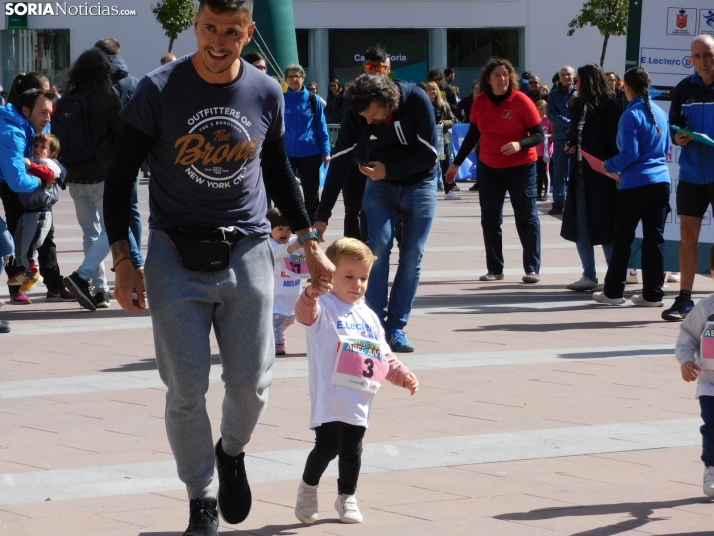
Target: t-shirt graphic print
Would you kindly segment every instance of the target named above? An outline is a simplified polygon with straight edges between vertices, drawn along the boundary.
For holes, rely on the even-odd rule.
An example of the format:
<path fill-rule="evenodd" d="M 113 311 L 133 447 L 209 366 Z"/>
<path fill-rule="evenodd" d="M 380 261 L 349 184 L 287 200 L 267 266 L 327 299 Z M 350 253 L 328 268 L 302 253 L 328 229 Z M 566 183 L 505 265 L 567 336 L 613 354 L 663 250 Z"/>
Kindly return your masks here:
<path fill-rule="evenodd" d="M 271 231 L 265 216 L 266 199 L 260 166 L 260 154 L 263 142 L 279 139 L 283 134 L 283 93 L 277 82 L 242 62 L 239 77 L 227 85 L 210 85 L 198 75 L 189 55 L 148 74 L 141 80 L 133 97 L 121 112 L 121 117 L 142 132 L 156 138 L 148 158 L 153 177 L 150 182 L 150 227 L 154 230 L 177 226 L 199 228 L 236 227 L 249 236 L 266 236 Z"/>

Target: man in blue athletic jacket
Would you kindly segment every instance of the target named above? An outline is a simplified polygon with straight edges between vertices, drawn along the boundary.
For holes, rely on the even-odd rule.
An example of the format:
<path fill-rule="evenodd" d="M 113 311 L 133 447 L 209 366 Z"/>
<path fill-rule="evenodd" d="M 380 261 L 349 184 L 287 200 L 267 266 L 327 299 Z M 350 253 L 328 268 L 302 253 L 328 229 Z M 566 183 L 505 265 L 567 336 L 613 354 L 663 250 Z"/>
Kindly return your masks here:
<path fill-rule="evenodd" d="M 694 141 L 692 137 L 672 131 L 674 142 L 681 147 L 679 162 L 679 182 L 676 193 L 677 209 L 680 220 L 681 237 L 680 254 L 680 269 L 681 273 L 680 292 L 671 308 L 663 311 L 662 318 L 671 321 L 682 321 L 695 306 L 691 298 L 695 273 L 698 263 L 698 241 L 703 217 L 710 204 L 714 203 L 714 146 Z M 673 90 L 669 124 L 714 137 L 714 37 L 710 35 L 700 35 L 691 42 L 691 56 L 696 72 L 681 81 Z"/>
<path fill-rule="evenodd" d="M 391 349 L 396 352 L 412 352 L 414 348 L 404 334 L 419 281 L 421 260 L 434 216 L 437 196 L 436 182 L 437 172 L 436 129 L 433 108 L 425 92 L 411 83 L 390 80 L 386 77 L 363 74 L 348 86 L 350 98 L 349 109 L 343 120 L 316 217 L 315 228 L 323 234 L 350 164 L 356 161 L 362 174 L 368 178 L 363 201 L 369 232 L 369 246 L 377 257 L 370 276 L 366 299 L 367 304 L 380 318 L 383 323 Z M 390 295 L 388 287 L 390 253 L 395 235 L 395 225 L 398 217 L 402 218 L 403 228 L 398 267 Z"/>
<path fill-rule="evenodd" d="M 7 183 L 12 191 L 20 193 L 32 192 L 40 188 L 46 188 L 48 183 L 26 172 L 29 165 L 27 148 L 32 146 L 35 134 L 40 133 L 50 121 L 54 92 L 39 89 L 25 91 L 18 99 L 18 110 L 11 104 L 0 108 L 0 182 Z M 14 251 L 14 242 L 4 220 L 0 217 L 0 273 L 2 273 L 8 258 Z M 9 324 L 0 320 L 0 333 L 10 332 Z"/>

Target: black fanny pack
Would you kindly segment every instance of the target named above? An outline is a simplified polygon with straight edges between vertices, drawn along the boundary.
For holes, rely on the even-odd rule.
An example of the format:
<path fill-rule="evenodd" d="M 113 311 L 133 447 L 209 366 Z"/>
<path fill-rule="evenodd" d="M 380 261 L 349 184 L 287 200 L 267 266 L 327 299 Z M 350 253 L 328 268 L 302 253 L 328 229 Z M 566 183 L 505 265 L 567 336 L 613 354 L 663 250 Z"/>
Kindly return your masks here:
<path fill-rule="evenodd" d="M 173 243 L 182 259 L 183 266 L 187 269 L 193 271 L 210 272 L 223 270 L 229 267 L 232 250 L 245 235 L 236 229 L 221 228 L 217 229 L 189 229 L 181 227 L 163 229 Z"/>

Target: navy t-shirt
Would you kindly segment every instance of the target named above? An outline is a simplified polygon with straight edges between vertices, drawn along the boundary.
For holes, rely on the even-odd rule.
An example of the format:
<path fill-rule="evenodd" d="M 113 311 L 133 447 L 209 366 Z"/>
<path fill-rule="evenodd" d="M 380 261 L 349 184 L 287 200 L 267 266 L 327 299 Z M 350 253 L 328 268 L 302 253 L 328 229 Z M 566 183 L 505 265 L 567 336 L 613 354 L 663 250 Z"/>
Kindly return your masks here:
<path fill-rule="evenodd" d="M 176 226 L 196 228 L 236 227 L 247 235 L 262 236 L 269 234 L 270 226 L 265 216 L 267 203 L 260 167 L 260 155 L 263 142 L 279 139 L 284 134 L 283 113 L 284 101 L 282 89 L 276 81 L 241 60 L 240 75 L 234 82 L 223 86 L 212 85 L 201 78 L 191 62 L 190 55 L 155 70 L 142 78 L 133 97 L 120 113 L 121 118 L 155 140 L 149 155 L 151 174 L 150 188 L 150 229 L 163 229 Z"/>

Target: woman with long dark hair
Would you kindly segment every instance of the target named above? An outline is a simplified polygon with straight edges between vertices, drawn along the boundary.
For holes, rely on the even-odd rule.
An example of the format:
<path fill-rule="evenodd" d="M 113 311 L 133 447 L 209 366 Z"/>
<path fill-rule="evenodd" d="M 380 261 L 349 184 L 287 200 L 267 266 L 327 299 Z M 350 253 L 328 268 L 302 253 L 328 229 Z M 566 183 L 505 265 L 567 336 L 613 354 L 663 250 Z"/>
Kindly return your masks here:
<path fill-rule="evenodd" d="M 582 278 L 566 287 L 570 290 L 579 291 L 592 290 L 598 286 L 593 245 L 602 245 L 606 262 L 610 261 L 614 237 L 615 217 L 615 204 L 617 196 L 617 184 L 615 180 L 593 169 L 581 153 L 580 149 L 603 161 L 618 154 L 617 142 L 618 122 L 622 113 L 621 109 L 608 85 L 601 66 L 594 64 L 588 64 L 577 68 L 577 97 L 573 102 L 570 111 L 571 125 L 570 136 L 565 146 L 567 152 L 574 155 L 572 159 L 561 231 L 561 236 L 567 240 L 575 242 L 583 269 Z"/>
<path fill-rule="evenodd" d="M 654 103 L 649 96 L 650 77 L 646 70 L 636 67 L 627 71 L 624 77 L 624 90 L 630 104 L 620 120 L 617 138 L 619 154 L 603 162 L 602 172 L 620 172 L 620 185 L 616 203 L 614 245 L 603 292 L 593 294 L 594 301 L 602 304 L 615 305 L 625 302 L 623 294 L 632 244 L 638 224 L 642 222 L 643 237 L 641 250 L 642 258 L 643 288 L 642 294 L 632 296 L 633 305 L 661 308 L 663 295 L 665 242 L 663 235 L 666 217 L 669 211 L 670 186 L 671 182 L 666 162 L 670 146 L 670 133 L 668 115 Z"/>
<path fill-rule="evenodd" d="M 330 81 L 328 88 L 327 105 L 325 108 L 326 121 L 330 124 L 340 124 L 342 117 L 342 112 L 341 108 L 344 100 L 336 98 L 342 93 L 343 89 L 340 82 L 336 77 Z"/>
<path fill-rule="evenodd" d="M 109 307 L 109 290 L 105 275 L 103 262 L 110 250 L 105 228 L 103 212 L 104 182 L 120 131 L 121 121 L 118 115 L 122 103 L 112 89 L 111 66 L 105 54 L 97 48 L 92 48 L 81 54 L 70 70 L 63 98 L 64 104 L 74 97 L 82 96 L 86 103 L 94 155 L 90 159 L 67 165 L 69 190 L 74 202 L 78 222 L 83 232 L 84 263 L 65 280 L 65 284 L 82 306 L 90 310 Z M 97 294 L 92 294 L 91 280 Z"/>
<path fill-rule="evenodd" d="M 482 70 L 478 83 L 479 91 L 471 110 L 469 130 L 456 157 L 446 173 L 446 182 L 453 182 L 460 165 L 479 142 L 478 174 L 480 189 L 479 200 L 488 271 L 480 281 L 495 281 L 504 279 L 504 261 L 502 249 L 502 236 L 503 208 L 506 191 L 510 194 L 517 230 L 523 249 L 523 265 L 525 273 L 521 280 L 526 283 L 535 283 L 539 282 L 540 256 L 540 225 L 536 203 L 536 147 L 544 138 L 541 118 L 532 100 L 519 90 L 519 78 L 510 62 L 503 59 L 491 59 Z"/>

